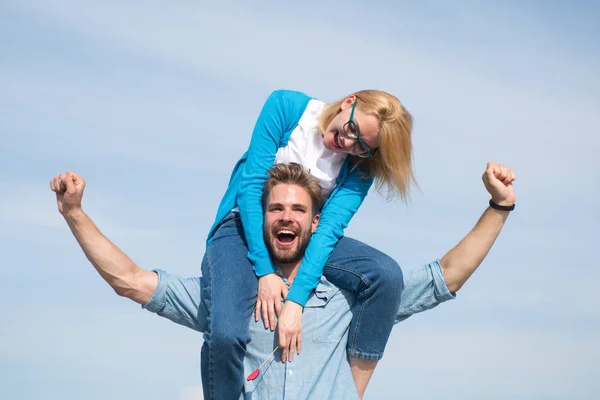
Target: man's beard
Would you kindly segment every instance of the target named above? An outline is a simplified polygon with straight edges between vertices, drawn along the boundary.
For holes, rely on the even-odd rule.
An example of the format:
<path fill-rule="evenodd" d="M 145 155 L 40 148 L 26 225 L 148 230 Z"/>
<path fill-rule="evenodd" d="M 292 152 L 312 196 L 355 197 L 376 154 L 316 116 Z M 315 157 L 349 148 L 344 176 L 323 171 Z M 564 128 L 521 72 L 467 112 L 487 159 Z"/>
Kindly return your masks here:
<path fill-rule="evenodd" d="M 266 240 L 266 245 L 272 260 L 282 264 L 298 263 L 303 257 L 306 249 L 310 241 L 311 233 L 310 231 L 302 231 L 300 235 L 297 236 L 297 243 L 295 247 L 284 250 L 276 247 L 274 243 L 276 240 L 271 229 L 264 228 L 264 236 L 269 240 Z"/>

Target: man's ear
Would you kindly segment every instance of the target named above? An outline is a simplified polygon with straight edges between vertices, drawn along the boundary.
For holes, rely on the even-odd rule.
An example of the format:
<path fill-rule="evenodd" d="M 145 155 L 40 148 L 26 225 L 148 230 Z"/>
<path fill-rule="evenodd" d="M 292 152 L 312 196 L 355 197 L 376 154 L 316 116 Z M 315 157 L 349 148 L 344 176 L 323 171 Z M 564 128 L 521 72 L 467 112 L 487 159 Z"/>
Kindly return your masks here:
<path fill-rule="evenodd" d="M 311 233 L 314 233 L 318 226 L 318 224 L 320 220 L 320 213 L 319 215 L 318 213 L 314 215 L 312 222 L 312 229 Z"/>

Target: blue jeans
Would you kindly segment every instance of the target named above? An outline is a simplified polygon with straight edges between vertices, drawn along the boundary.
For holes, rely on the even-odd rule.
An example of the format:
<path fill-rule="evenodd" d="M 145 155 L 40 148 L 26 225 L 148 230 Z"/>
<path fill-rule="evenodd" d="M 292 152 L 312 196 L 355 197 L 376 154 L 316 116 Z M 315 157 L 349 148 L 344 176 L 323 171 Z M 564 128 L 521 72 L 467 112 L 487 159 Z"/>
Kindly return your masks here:
<path fill-rule="evenodd" d="M 402 271 L 399 265 L 392 258 L 368 245 L 352 238 L 342 237 L 337 243 L 324 268 L 323 275 L 332 283 L 338 287 L 357 294 L 356 300 L 352 307 L 353 318 L 350 327 L 347 348 L 348 354 L 357 358 L 369 360 L 377 360 L 381 359 L 398 312 L 404 284 Z"/>
<path fill-rule="evenodd" d="M 250 340 L 249 325 L 257 298 L 257 278 L 247 257 L 248 251 L 242 224 L 238 213 L 228 213 L 221 222 L 206 250 L 202 263 L 201 296 L 203 304 L 207 312 L 207 328 L 203 336 L 204 340 L 201 353 L 201 372 L 204 396 L 205 400 L 238 399 L 243 389 L 243 363 L 247 344 Z"/>
<path fill-rule="evenodd" d="M 222 221 L 207 249 L 202 264 L 202 301 L 208 312 L 208 324 L 204 337 L 201 359 L 202 380 L 205 400 L 238 398 L 243 388 L 243 361 L 247 344 L 250 340 L 249 323 L 252 317 L 257 295 L 257 280 L 247 256 L 247 249 L 242 223 L 237 213 L 229 213 Z M 349 354 L 358 358 L 378 361 L 382 356 L 398 311 L 404 283 L 401 269 L 395 261 L 383 253 L 357 240 L 343 237 L 337 243 L 324 269 L 324 276 L 338 287 L 357 294 L 352 310 L 353 315 L 347 347 Z"/>

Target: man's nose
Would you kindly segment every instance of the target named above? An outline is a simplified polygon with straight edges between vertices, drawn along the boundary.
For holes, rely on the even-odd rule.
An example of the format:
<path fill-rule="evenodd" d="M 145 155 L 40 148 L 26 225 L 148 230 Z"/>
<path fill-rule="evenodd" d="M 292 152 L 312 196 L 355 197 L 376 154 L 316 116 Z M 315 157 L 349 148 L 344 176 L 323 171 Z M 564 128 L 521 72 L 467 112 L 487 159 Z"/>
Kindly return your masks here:
<path fill-rule="evenodd" d="M 284 209 L 283 213 L 282 214 L 282 220 L 287 221 L 291 221 L 292 219 L 292 211 L 288 209 Z"/>

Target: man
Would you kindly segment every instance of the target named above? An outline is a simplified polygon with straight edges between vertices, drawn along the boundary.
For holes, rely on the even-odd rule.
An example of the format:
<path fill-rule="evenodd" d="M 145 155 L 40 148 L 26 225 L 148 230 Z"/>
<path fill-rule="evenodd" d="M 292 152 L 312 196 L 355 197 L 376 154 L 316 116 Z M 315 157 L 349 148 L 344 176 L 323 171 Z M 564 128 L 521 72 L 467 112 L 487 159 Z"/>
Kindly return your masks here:
<path fill-rule="evenodd" d="M 303 315 L 303 345 L 290 363 L 278 362 L 280 357 L 286 357 L 286 349 L 279 355 L 277 338 L 257 320 L 249 321 L 252 340 L 248 345 L 244 368 L 248 375 L 258 368 L 256 379 L 247 381 L 240 399 L 355 399 L 363 397 L 355 388 L 345 349 L 354 296 L 335 287 L 323 277 L 306 304 Z M 207 313 L 202 304 L 202 278 L 180 278 L 159 270 L 151 272 L 140 268 L 103 236 L 80 207 L 85 181 L 70 171 L 53 179 L 50 186 L 57 196 L 58 207 L 86 255 L 100 274 L 118 294 L 138 302 L 146 309 L 195 330 L 205 331 Z M 405 285 L 397 318 L 397 323 L 418 312 L 424 311 L 452 298 L 483 260 L 501 230 L 515 199 L 512 183 L 515 178 L 511 168 L 489 162 L 482 179 L 491 197 L 491 207 L 484 212 L 474 229 L 455 247 L 440 259 L 414 270 L 405 277 Z M 311 233 L 317 228 L 319 220 L 318 209 L 322 194 L 314 188 L 314 182 L 301 166 L 279 164 L 272 169 L 264 191 L 264 236 L 273 260 L 287 284 L 292 284 Z M 222 223 L 228 225 L 227 229 L 236 229 L 241 222 L 235 213 Z"/>

